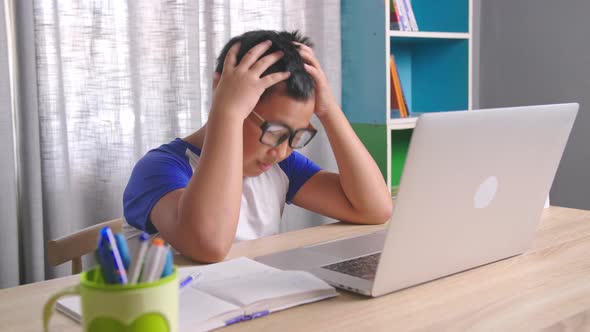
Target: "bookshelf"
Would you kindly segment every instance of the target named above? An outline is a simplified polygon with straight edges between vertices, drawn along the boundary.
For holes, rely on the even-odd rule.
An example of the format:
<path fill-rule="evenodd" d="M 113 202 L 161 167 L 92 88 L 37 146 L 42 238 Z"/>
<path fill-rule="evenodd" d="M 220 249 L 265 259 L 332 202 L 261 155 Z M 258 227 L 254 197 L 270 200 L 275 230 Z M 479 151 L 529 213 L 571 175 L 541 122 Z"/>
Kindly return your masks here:
<path fill-rule="evenodd" d="M 449 0 L 445 1 L 411 0 L 412 5 L 420 31 L 405 31 L 389 30 L 389 0 L 341 0 L 342 71 L 342 105 L 346 115 L 356 132 L 377 162 L 390 188 L 395 188 L 399 183 L 412 130 L 416 123 L 416 117 L 402 118 L 390 109 L 390 80 L 389 55 L 393 54 L 411 117 L 421 113 L 472 109 L 472 0 Z"/>

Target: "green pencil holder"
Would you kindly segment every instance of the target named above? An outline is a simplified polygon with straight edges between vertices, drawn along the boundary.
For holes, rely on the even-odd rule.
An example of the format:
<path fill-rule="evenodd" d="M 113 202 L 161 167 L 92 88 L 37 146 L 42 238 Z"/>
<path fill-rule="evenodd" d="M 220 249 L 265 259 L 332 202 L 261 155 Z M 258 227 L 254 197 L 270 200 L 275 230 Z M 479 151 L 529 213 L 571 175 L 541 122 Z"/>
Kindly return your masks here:
<path fill-rule="evenodd" d="M 62 290 L 55 294 L 45 303 L 43 316 L 44 328 L 48 332 L 48 325 L 55 304 L 58 299 L 66 295 L 80 295 L 81 299 L 82 323 L 84 331 L 91 332 L 178 332 L 178 300 L 179 288 L 176 267 L 171 275 L 153 282 L 130 285 L 117 285 L 104 283 L 99 268 L 95 268 L 81 273 L 79 284 Z"/>

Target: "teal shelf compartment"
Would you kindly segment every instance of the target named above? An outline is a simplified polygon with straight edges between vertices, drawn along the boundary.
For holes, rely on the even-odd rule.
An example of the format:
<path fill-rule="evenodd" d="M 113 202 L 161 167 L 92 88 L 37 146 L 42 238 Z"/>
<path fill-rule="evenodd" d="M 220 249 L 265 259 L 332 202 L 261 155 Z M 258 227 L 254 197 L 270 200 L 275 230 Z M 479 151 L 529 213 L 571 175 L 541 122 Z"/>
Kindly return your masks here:
<path fill-rule="evenodd" d="M 469 42 L 465 39 L 442 39 L 414 38 L 410 39 L 400 38 L 392 38 L 390 51 L 394 55 L 406 101 L 411 112 L 432 112 L 462 110 L 468 109 L 468 85 L 468 52 Z"/>
<path fill-rule="evenodd" d="M 465 33 L 469 32 L 469 1 L 463 0 L 446 0 L 442 1 L 424 0 L 412 0 L 412 5 L 418 25 L 420 31 L 445 32 L 452 32 Z"/>

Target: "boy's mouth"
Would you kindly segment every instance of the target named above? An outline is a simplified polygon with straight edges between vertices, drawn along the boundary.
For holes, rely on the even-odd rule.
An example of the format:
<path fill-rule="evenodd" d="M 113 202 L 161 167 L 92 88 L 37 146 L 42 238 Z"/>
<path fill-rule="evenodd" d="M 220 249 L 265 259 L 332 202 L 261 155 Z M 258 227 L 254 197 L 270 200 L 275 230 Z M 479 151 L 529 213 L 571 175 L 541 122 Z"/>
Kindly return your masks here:
<path fill-rule="evenodd" d="M 268 170 L 272 167 L 273 163 L 267 163 L 258 161 L 257 164 L 259 168 L 262 172 L 266 172 Z"/>

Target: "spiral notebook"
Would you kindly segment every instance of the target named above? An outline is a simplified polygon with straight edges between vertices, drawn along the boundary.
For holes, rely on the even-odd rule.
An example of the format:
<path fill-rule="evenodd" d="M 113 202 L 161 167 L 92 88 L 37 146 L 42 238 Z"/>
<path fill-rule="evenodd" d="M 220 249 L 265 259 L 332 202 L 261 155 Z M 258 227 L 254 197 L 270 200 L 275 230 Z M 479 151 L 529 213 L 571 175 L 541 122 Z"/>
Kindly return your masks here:
<path fill-rule="evenodd" d="M 193 267 L 182 267 L 178 269 L 179 280 L 183 280 L 189 274 L 198 272 L 202 274 L 197 281 L 179 291 L 179 331 L 206 331 L 248 320 L 255 319 L 288 308 L 333 297 L 338 295 L 335 289 L 322 280 L 307 272 L 301 271 L 285 271 L 277 269 L 244 257 L 209 265 Z M 79 322 L 81 321 L 80 297 L 66 297 L 57 302 L 56 308 L 67 316 Z"/>

